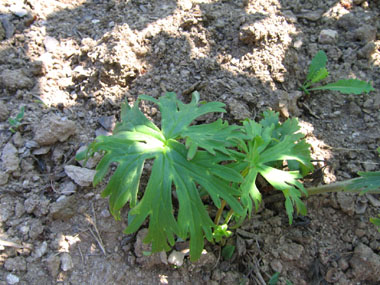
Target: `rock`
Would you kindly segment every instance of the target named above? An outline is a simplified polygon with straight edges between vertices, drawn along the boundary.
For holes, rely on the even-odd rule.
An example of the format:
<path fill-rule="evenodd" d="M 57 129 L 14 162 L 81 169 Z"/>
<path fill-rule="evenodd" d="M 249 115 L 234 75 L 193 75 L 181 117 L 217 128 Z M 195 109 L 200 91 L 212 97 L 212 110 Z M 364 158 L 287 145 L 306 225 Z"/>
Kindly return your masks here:
<path fill-rule="evenodd" d="M 183 265 L 185 255 L 184 253 L 173 250 L 169 256 L 168 259 L 168 263 L 171 264 L 175 265 L 175 266 L 179 267 Z"/>
<path fill-rule="evenodd" d="M 52 52 L 56 51 L 60 44 L 58 40 L 52 37 L 48 36 L 46 36 L 44 40 L 44 45 L 47 52 Z"/>
<path fill-rule="evenodd" d="M 9 15 L 0 15 L 0 23 L 3 25 L 1 25 L 5 33 L 5 37 L 6 39 L 10 39 L 13 35 L 15 30 L 14 26 L 11 21 Z"/>
<path fill-rule="evenodd" d="M 1 101 L 0 102 L 0 122 L 7 120 L 9 117 L 9 111 L 6 105 Z"/>
<path fill-rule="evenodd" d="M 68 181 L 66 182 L 61 184 L 61 185 L 59 190 L 60 194 L 64 195 L 68 195 L 72 194 L 76 192 L 77 188 L 76 184 L 70 181 Z"/>
<path fill-rule="evenodd" d="M 250 112 L 248 107 L 244 102 L 238 101 L 234 99 L 230 99 L 228 102 L 228 106 L 232 115 L 233 115 L 236 120 L 241 120 L 252 117 L 251 116 L 251 112 Z"/>
<path fill-rule="evenodd" d="M 85 168 L 80 167 L 71 165 L 66 165 L 64 168 L 66 174 L 77 184 L 81 186 L 87 186 L 91 185 L 92 182 L 96 173 L 96 171 Z"/>
<path fill-rule="evenodd" d="M 280 255 L 283 260 L 288 261 L 299 260 L 301 257 L 304 251 L 304 247 L 302 245 L 295 243 L 286 243 L 282 245 L 281 246 L 279 250 Z"/>
<path fill-rule="evenodd" d="M 18 157 L 18 152 L 16 148 L 14 147 L 12 143 L 8 142 L 5 146 L 3 150 L 1 160 L 2 158 L 3 166 L 8 174 L 18 170 L 20 161 Z"/>
<path fill-rule="evenodd" d="M 7 259 L 4 264 L 4 268 L 9 271 L 15 272 L 16 271 L 26 271 L 27 267 L 27 265 L 24 257 L 20 256 L 16 256 L 16 257 Z"/>
<path fill-rule="evenodd" d="M 67 140 L 70 136 L 76 134 L 76 127 L 74 122 L 70 120 L 64 119 L 54 116 L 50 117 L 46 117 L 39 122 L 34 126 L 34 131 L 35 135 L 34 139 L 40 146 L 44 146 L 51 145 L 57 142 L 63 142 Z"/>
<path fill-rule="evenodd" d="M 5 197 L 1 199 L 0 208 L 0 223 L 2 222 L 6 222 L 8 219 L 14 215 L 14 208 L 13 201 L 7 197 Z"/>
<path fill-rule="evenodd" d="M 99 124 L 106 130 L 109 131 L 113 131 L 113 130 L 115 126 L 117 121 L 115 116 L 103 116 L 98 119 Z"/>
<path fill-rule="evenodd" d="M 358 53 L 358 57 L 360 58 L 369 59 L 373 53 L 374 54 L 376 51 L 376 44 L 372 41 L 370 42 L 368 42 L 365 46 L 360 49 L 359 49 Z"/>
<path fill-rule="evenodd" d="M 37 217 L 41 217 L 45 215 L 49 212 L 49 207 L 50 201 L 44 197 L 45 196 L 40 197 L 36 195 L 33 195 L 29 197 L 29 198 L 25 200 L 24 204 L 24 208 L 26 212 L 30 214 L 32 213 Z"/>
<path fill-rule="evenodd" d="M 61 268 L 63 271 L 67 271 L 72 270 L 74 266 L 73 263 L 71 256 L 67 253 L 65 252 L 61 254 L 60 260 L 61 264 Z"/>
<path fill-rule="evenodd" d="M 272 269 L 276 272 L 277 272 L 281 273 L 283 269 L 283 266 L 280 260 L 275 259 L 271 261 L 270 265 Z"/>
<path fill-rule="evenodd" d="M 55 279 L 57 276 L 59 272 L 60 264 L 60 257 L 55 254 L 51 254 L 46 260 L 46 265 L 49 272 L 51 276 Z"/>
<path fill-rule="evenodd" d="M 317 10 L 315 11 L 307 11 L 297 15 L 297 17 L 306 19 L 314 22 L 319 20 L 324 12 L 323 10 Z"/>
<path fill-rule="evenodd" d="M 21 135 L 20 132 L 16 132 L 12 137 L 12 141 L 15 146 L 18 147 L 23 147 L 24 145 L 24 140 Z"/>
<path fill-rule="evenodd" d="M 35 249 L 34 256 L 34 258 L 39 258 L 43 256 L 47 251 L 47 242 L 45 241 L 43 241 L 41 245 Z"/>
<path fill-rule="evenodd" d="M 136 262 L 143 266 L 145 268 L 150 268 L 156 265 L 163 264 L 161 263 L 166 263 L 167 265 L 166 252 L 164 252 L 149 254 L 151 251 L 151 244 L 147 244 L 143 242 L 143 241 L 146 236 L 148 232 L 148 229 L 144 228 L 137 233 L 136 237 L 136 241 L 134 245 L 134 250 L 136 257 L 137 257 Z"/>
<path fill-rule="evenodd" d="M 363 42 L 366 43 L 377 40 L 376 39 L 376 35 L 377 31 L 376 26 L 374 26 L 363 24 L 365 25 L 362 25 L 354 31 L 354 38 Z"/>
<path fill-rule="evenodd" d="M 29 77 L 25 75 L 23 70 L 21 69 L 17 69 L 15 70 L 4 70 L 0 75 L 0 87 L 4 87 L 10 91 L 16 91 L 19 89 L 31 89 L 34 85 L 34 81 Z"/>
<path fill-rule="evenodd" d="M 33 219 L 30 223 L 29 237 L 34 240 L 35 239 L 39 237 L 43 232 L 44 231 L 44 227 L 39 219 Z"/>
<path fill-rule="evenodd" d="M 50 211 L 49 215 L 54 219 L 67 220 L 71 218 L 76 212 L 76 204 L 77 206 L 76 200 L 74 196 L 61 196 L 56 202 L 51 204 L 50 207 Z"/>
<path fill-rule="evenodd" d="M 351 258 L 349 262 L 352 268 L 352 272 L 357 282 L 358 281 L 380 282 L 380 256 L 374 253 L 371 248 L 361 243 L 355 247 L 354 254 L 352 258 Z"/>
<path fill-rule="evenodd" d="M 19 4 L 15 4 L 13 5 L 9 8 L 10 12 L 17 16 L 17 17 L 21 18 L 27 15 L 28 13 L 28 11 Z"/>
<path fill-rule="evenodd" d="M 110 132 L 101 127 L 99 128 L 95 131 L 95 133 L 96 137 L 101 136 L 108 136 L 112 135 L 112 132 Z"/>
<path fill-rule="evenodd" d="M 33 150 L 32 154 L 35 155 L 42 155 L 47 154 L 50 150 L 51 147 L 50 146 L 47 146 L 43 147 Z"/>
<path fill-rule="evenodd" d="M 10 285 L 19 283 L 20 280 L 19 277 L 13 274 L 9 273 L 6 278 L 6 280 L 7 284 L 11 284 Z"/>
<path fill-rule="evenodd" d="M 277 90 L 276 92 L 279 99 L 278 100 L 278 110 L 283 117 L 288 118 L 291 116 L 293 116 L 297 117 L 301 115 L 301 111 L 299 109 L 297 104 L 298 100 L 302 95 L 302 91 L 294 91 L 290 93 L 287 92 L 282 90 Z"/>
<path fill-rule="evenodd" d="M 2 171 L 0 171 L 0 186 L 2 186 L 6 184 L 7 184 L 9 177 L 10 176 L 6 173 Z"/>
<path fill-rule="evenodd" d="M 329 29 L 325 29 L 321 31 L 318 38 L 318 42 L 321 44 L 335 44 L 337 40 L 338 36 L 338 32 L 334 30 Z"/>
<path fill-rule="evenodd" d="M 337 200 L 343 212 L 350 216 L 353 216 L 355 213 L 355 200 L 353 196 L 353 194 L 341 192 L 338 192 L 336 198 L 337 196 Z"/>

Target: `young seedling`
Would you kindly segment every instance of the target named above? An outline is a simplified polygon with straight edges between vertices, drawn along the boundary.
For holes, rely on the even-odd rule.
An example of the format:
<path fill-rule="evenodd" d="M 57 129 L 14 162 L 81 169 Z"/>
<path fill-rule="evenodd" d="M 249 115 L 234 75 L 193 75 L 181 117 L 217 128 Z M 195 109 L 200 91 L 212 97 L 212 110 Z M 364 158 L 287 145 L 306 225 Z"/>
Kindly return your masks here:
<path fill-rule="evenodd" d="M 375 90 L 370 83 L 356 79 L 341 79 L 336 82 L 327 84 L 322 86 L 312 87 L 312 85 L 321 81 L 326 78 L 329 74 L 326 68 L 327 57 L 324 51 L 319 51 L 314 57 L 309 67 L 309 71 L 306 79 L 304 83 L 301 87 L 301 90 L 305 92 L 308 96 L 311 92 L 309 91 L 324 90 L 338 91 L 344 94 L 357 94 L 368 93 Z"/>
<path fill-rule="evenodd" d="M 229 234 L 226 224 L 219 227 L 219 220 L 224 207 L 230 207 L 224 222 L 227 224 L 232 215 L 244 218 L 247 214 L 252 212 L 254 203 L 256 210 L 261 200 L 261 194 L 256 185 L 256 180 L 259 175 L 265 178 L 273 188 L 282 191 L 290 223 L 292 222 L 294 207 L 302 214 L 306 214 L 306 207 L 300 199 L 306 188 L 297 180 L 311 170 L 309 146 L 303 141 L 303 135 L 298 132 L 299 128 L 297 119 L 290 119 L 280 125 L 278 114 L 271 111 L 265 112 L 263 118 L 259 123 L 248 119 L 241 126 L 228 124 L 220 119 L 212 123 L 197 125 L 190 124 L 198 117 L 211 112 L 225 112 L 223 103 L 215 102 L 206 103 L 199 101 L 199 94 L 195 92 L 192 100 L 188 105 L 179 101 L 174 93 L 168 93 L 157 99 L 142 94 L 132 108 L 126 102 L 122 107 L 121 122 L 117 124 L 112 136 L 98 136 L 87 151 L 78 155 L 77 160 L 85 159 L 97 152 L 103 152 L 104 156 L 97 166 L 93 184 L 97 185 L 106 175 L 111 164 L 116 163 L 118 166 L 102 194 L 103 198 L 109 196 L 110 211 L 116 219 L 120 220 L 120 211 L 125 204 L 129 203 L 128 226 L 124 232 L 130 234 L 136 232 L 149 215 L 149 224 L 148 233 L 144 241 L 152 244 L 152 252 L 167 251 L 174 245 L 176 238 L 190 239 L 190 256 L 193 261 L 199 258 L 203 249 L 205 236 L 209 241 L 225 239 Z M 147 100 L 157 104 L 161 112 L 161 129 L 147 119 L 139 109 L 139 100 Z M 154 160 L 148 183 L 140 200 L 138 200 L 139 184 L 145 160 Z M 214 224 L 207 210 L 211 205 L 219 209 Z M 201 195 L 207 194 L 209 198 L 207 207 L 202 203 Z"/>
<path fill-rule="evenodd" d="M 20 109 L 19 113 L 13 118 L 8 118 L 8 123 L 10 124 L 10 128 L 8 129 L 13 133 L 15 133 L 18 128 L 21 124 L 21 120 L 22 121 L 24 116 L 25 108 L 23 105 Z"/>

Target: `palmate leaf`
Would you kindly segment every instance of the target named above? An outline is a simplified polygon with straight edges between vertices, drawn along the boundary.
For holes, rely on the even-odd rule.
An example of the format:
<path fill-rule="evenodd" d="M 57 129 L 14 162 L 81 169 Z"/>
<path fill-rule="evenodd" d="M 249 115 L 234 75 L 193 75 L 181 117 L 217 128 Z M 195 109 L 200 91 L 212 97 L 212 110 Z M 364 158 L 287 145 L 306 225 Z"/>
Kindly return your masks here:
<path fill-rule="evenodd" d="M 322 86 L 309 89 L 309 91 L 318 90 L 325 90 L 338 91 L 344 94 L 356 94 L 356 95 L 364 93 L 368 93 L 375 90 L 371 85 L 370 83 L 356 79 L 342 79 L 342 80 Z"/>
<path fill-rule="evenodd" d="M 241 215 L 245 213 L 237 198 L 240 194 L 240 190 L 230 184 L 230 182 L 240 183 L 243 179 L 239 172 L 219 163 L 233 159 L 228 154 L 227 148 L 232 145 L 228 141 L 223 146 L 221 138 L 213 128 L 215 128 L 228 137 L 233 134 L 236 128 L 219 122 L 207 125 L 203 128 L 190 127 L 191 122 L 197 117 L 207 113 L 224 111 L 222 103 L 210 103 L 200 104 L 198 94 L 194 95 L 192 101 L 188 104 L 184 104 L 177 99 L 174 93 L 169 93 L 157 100 L 147 96 L 141 96 L 141 99 L 146 99 L 157 103 L 161 109 L 162 124 L 162 131 L 145 117 L 138 107 L 138 100 L 132 108 L 127 103 L 123 105 L 121 117 L 122 121 L 118 123 L 112 136 L 100 136 L 91 144 L 87 153 L 103 152 L 104 156 L 96 168 L 97 173 L 94 178 L 94 186 L 105 177 L 112 163 L 117 163 L 117 168 L 101 196 L 109 196 L 110 211 L 116 219 L 120 219 L 120 211 L 125 204 L 129 203 L 131 209 L 129 214 L 131 218 L 125 233 L 135 233 L 149 216 L 149 231 L 144 241 L 152 244 L 152 252 L 156 252 L 169 249 L 174 243 L 176 235 L 183 239 L 190 238 L 190 250 L 191 260 L 198 259 L 202 251 L 205 237 L 211 241 L 213 224 L 200 197 L 199 186 L 207 192 L 217 207 L 221 206 L 221 199 L 224 199 L 235 212 Z M 138 200 L 139 183 L 144 165 L 147 159 L 154 161 L 146 189 L 143 193 L 141 200 Z M 196 140 L 197 150 L 191 154 L 190 161 L 187 148 L 175 139 L 185 139 Z M 172 190 L 176 191 L 179 206 L 177 215 L 173 211 Z"/>
<path fill-rule="evenodd" d="M 276 162 L 289 161 L 296 161 L 310 172 L 313 168 L 310 159 L 309 146 L 302 139 L 303 135 L 298 132 L 299 128 L 297 120 L 288 120 L 282 124 L 279 123 L 278 114 L 271 111 L 264 113 L 264 119 L 258 123 L 250 120 L 244 122 L 243 128 L 243 132 L 250 136 L 250 140 L 247 140 L 246 147 L 241 150 L 248 150 L 245 161 L 246 165 L 245 181 L 241 184 L 242 194 L 241 203 L 251 211 L 252 209 L 252 200 L 257 210 L 261 198 L 261 194 L 256 185 L 256 181 L 257 175 L 261 175 L 276 189 L 282 191 L 286 199 L 285 204 L 290 223 L 292 223 L 293 215 L 293 205 L 302 214 L 306 214 L 306 208 L 300 198 L 303 193 L 307 193 L 302 184 L 297 180 L 303 176 L 299 171 L 286 171 L 278 169 L 273 166 Z"/>

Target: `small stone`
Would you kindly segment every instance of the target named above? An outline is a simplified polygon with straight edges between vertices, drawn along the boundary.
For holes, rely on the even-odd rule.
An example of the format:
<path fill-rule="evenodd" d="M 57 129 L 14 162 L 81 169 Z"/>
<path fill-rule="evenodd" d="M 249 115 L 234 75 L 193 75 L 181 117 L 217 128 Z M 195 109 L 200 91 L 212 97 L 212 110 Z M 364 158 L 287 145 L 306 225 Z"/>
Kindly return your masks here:
<path fill-rule="evenodd" d="M 281 258 L 286 261 L 290 261 L 297 260 L 301 257 L 304 251 L 304 247 L 302 245 L 295 243 L 288 243 L 282 245 L 279 251 L 280 253 Z"/>
<path fill-rule="evenodd" d="M 238 101 L 234 99 L 230 99 L 228 102 L 228 106 L 232 115 L 234 116 L 236 120 L 242 120 L 248 118 L 250 118 L 252 114 L 251 113 L 249 110 L 249 108 L 244 102 Z"/>
<path fill-rule="evenodd" d="M 58 40 L 52 37 L 48 36 L 46 36 L 44 40 L 44 45 L 47 52 L 52 52 L 56 51 L 60 44 Z"/>
<path fill-rule="evenodd" d="M 350 216 L 353 216 L 355 213 L 355 200 L 352 194 L 348 193 L 341 192 L 337 193 L 337 200 L 343 212 Z"/>
<path fill-rule="evenodd" d="M 116 124 L 116 117 L 114 116 L 103 116 L 98 119 L 99 124 L 106 130 L 108 131 L 112 131 L 114 128 Z"/>
<path fill-rule="evenodd" d="M 43 232 L 44 231 L 44 227 L 39 219 L 33 219 L 30 224 L 30 229 L 28 233 L 30 238 L 34 240 L 35 239 L 39 237 Z"/>
<path fill-rule="evenodd" d="M 351 258 L 349 262 L 352 268 L 352 272 L 356 280 L 357 281 L 361 281 L 380 282 L 380 256 L 373 252 L 371 248 L 361 243 L 355 248 L 353 257 Z"/>
<path fill-rule="evenodd" d="M 342 258 L 340 260 L 339 258 L 338 264 L 339 268 L 343 271 L 347 270 L 349 268 L 349 264 L 346 259 Z"/>
<path fill-rule="evenodd" d="M 45 241 L 43 241 L 41 245 L 38 247 L 36 249 L 34 253 L 34 257 L 37 258 L 39 258 L 43 256 L 47 251 L 47 242 Z"/>
<path fill-rule="evenodd" d="M 309 11 L 302 13 L 296 16 L 300 17 L 298 18 L 303 18 L 314 22 L 319 20 L 324 12 L 323 10 L 317 10 L 315 11 Z"/>
<path fill-rule="evenodd" d="M 77 184 L 84 187 L 87 186 L 91 185 L 92 182 L 96 173 L 96 171 L 85 168 L 80 167 L 71 165 L 66 165 L 64 168 L 66 174 Z"/>
<path fill-rule="evenodd" d="M 0 171 L 0 186 L 2 186 L 6 184 L 7 184 L 9 177 L 10 176 L 6 173 L 2 171 Z"/>
<path fill-rule="evenodd" d="M 360 58 L 369 59 L 376 51 L 376 44 L 372 41 L 370 42 L 369 42 L 363 47 L 358 51 L 358 57 Z"/>
<path fill-rule="evenodd" d="M 9 273 L 6 278 L 7 284 L 11 284 L 10 285 L 19 283 L 20 280 L 19 277 L 11 273 Z"/>
<path fill-rule="evenodd" d="M 51 215 L 53 219 L 67 220 L 71 218 L 76 212 L 76 204 L 77 206 L 76 200 L 74 196 L 61 196 L 63 197 L 50 205 L 50 215 Z"/>
<path fill-rule="evenodd" d="M 20 132 L 16 132 L 12 137 L 12 141 L 15 146 L 18 147 L 23 147 L 24 145 L 24 140 L 21 135 Z"/>
<path fill-rule="evenodd" d="M 46 260 L 46 262 L 47 268 L 50 274 L 53 278 L 56 278 L 59 272 L 60 264 L 60 259 L 58 255 L 52 254 Z"/>
<path fill-rule="evenodd" d="M 50 150 L 51 147 L 50 146 L 47 146 L 43 147 L 33 150 L 32 154 L 35 155 L 42 155 L 47 154 Z"/>
<path fill-rule="evenodd" d="M 184 253 L 173 250 L 169 256 L 168 259 L 168 263 L 171 264 L 175 265 L 175 266 L 179 267 L 183 265 L 185 255 Z"/>
<path fill-rule="evenodd" d="M 322 30 L 319 35 L 318 42 L 321 44 L 335 44 L 338 37 L 338 35 L 337 31 L 329 29 L 324 29 L 326 30 Z"/>
<path fill-rule="evenodd" d="M 73 263 L 71 256 L 67 253 L 62 253 L 60 258 L 61 264 L 61 268 L 63 271 L 67 271 L 72 270 L 74 266 Z"/>
<path fill-rule="evenodd" d="M 359 40 L 365 43 L 366 43 L 377 40 L 376 39 L 376 35 L 377 31 L 376 26 L 368 25 L 365 25 L 367 24 L 361 26 L 354 31 L 354 35 L 355 39 Z"/>
<path fill-rule="evenodd" d="M 12 143 L 8 142 L 5 146 L 3 150 L 1 160 L 2 158 L 3 165 L 7 173 L 11 173 L 18 170 L 19 168 L 19 164 L 20 162 L 18 156 L 18 152 L 16 148 L 14 147 Z"/>
<path fill-rule="evenodd" d="M 101 136 L 108 136 L 112 135 L 112 132 L 110 132 L 101 127 L 99 128 L 95 131 L 95 133 L 96 137 Z"/>
<path fill-rule="evenodd" d="M 2 26 L 5 33 L 5 37 L 6 39 L 10 39 L 13 35 L 15 31 L 15 28 L 13 24 L 12 25 L 11 17 L 8 15 L 0 15 L 0 23 L 3 25 L 0 25 L 1 26 Z"/>
<path fill-rule="evenodd" d="M 63 195 L 68 195 L 72 194 L 76 192 L 77 188 L 76 183 L 75 185 L 72 181 L 68 181 L 60 185 L 60 190 L 59 192 Z"/>
<path fill-rule="evenodd" d="M 281 273 L 283 269 L 283 266 L 280 260 L 274 259 L 276 260 L 272 260 L 270 264 L 271 268 L 276 272 L 277 272 Z"/>
<path fill-rule="evenodd" d="M 0 87 L 4 87 L 10 91 L 16 91 L 19 89 L 31 89 L 34 85 L 34 81 L 29 77 L 25 75 L 23 70 L 21 69 L 17 69 L 15 70 L 4 70 L 0 75 Z"/>
<path fill-rule="evenodd" d="M 16 5 L 13 5 L 9 8 L 10 12 L 17 16 L 18 17 L 22 18 L 23 17 L 27 15 L 28 13 L 29 12 L 20 5 L 14 4 Z"/>
<path fill-rule="evenodd" d="M 4 264 L 4 268 L 9 271 L 15 272 L 16 271 L 26 271 L 27 267 L 27 265 L 24 257 L 20 256 L 16 256 L 16 257 L 7 259 Z"/>
<path fill-rule="evenodd" d="M 40 146 L 44 146 L 51 145 L 57 142 L 57 141 L 62 142 L 66 141 L 70 136 L 76 134 L 76 127 L 74 122 L 70 120 L 67 120 L 53 116 L 51 117 L 46 117 L 37 123 L 34 127 L 34 131 L 35 135 L 34 139 Z"/>
<path fill-rule="evenodd" d="M 0 122 L 7 120 L 9 117 L 9 111 L 6 105 L 1 101 L 0 102 Z"/>
<path fill-rule="evenodd" d="M 11 200 L 7 197 L 3 197 L 5 198 L 1 199 L 0 208 L 0 223 L 2 222 L 6 222 L 8 219 L 14 215 L 14 206 L 12 200 Z"/>

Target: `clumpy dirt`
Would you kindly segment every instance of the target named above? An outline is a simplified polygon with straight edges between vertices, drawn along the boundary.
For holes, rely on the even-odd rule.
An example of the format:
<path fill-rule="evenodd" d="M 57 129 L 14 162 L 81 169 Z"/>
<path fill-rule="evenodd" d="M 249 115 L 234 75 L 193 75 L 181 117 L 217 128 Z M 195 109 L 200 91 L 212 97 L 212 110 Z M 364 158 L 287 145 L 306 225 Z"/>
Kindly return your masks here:
<path fill-rule="evenodd" d="M 380 202 L 376 195 L 359 196 L 347 193 L 318 195 L 307 199 L 308 215 L 289 227 L 282 203 L 267 203 L 266 208 L 245 222 L 228 242 L 238 247 L 231 260 L 224 260 L 217 245 L 207 244 L 205 252 L 197 263 L 192 264 L 186 255 L 182 265 L 180 252 L 187 244 L 176 244 L 176 252 L 146 256 L 149 247 L 141 242 L 145 229 L 140 230 L 136 235 L 127 236 L 121 233 L 126 225 L 126 211 L 124 221 L 114 221 L 107 208 L 107 201 L 99 195 L 105 184 L 93 188 L 90 183 L 99 157 L 95 157 L 83 168 L 74 158 L 77 151 L 101 134 L 109 134 L 119 116 L 121 103 L 125 100 L 132 103 L 141 93 L 157 97 L 168 91 L 175 91 L 183 101 L 188 102 L 193 91 L 199 91 L 202 100 L 224 102 L 228 109 L 223 118 L 235 123 L 247 117 L 255 119 L 268 108 L 280 111 L 282 118 L 298 117 L 320 171 L 313 184 L 332 182 L 356 177 L 358 171 L 379 171 L 380 160 L 375 150 L 380 144 L 380 2 L 357 0 L 258 0 L 176 0 L 149 1 L 145 0 L 69 0 L 52 1 L 32 0 L 2 0 L 0 8 L 0 284 L 265 284 L 274 272 L 281 272 L 279 285 L 289 280 L 295 284 L 380 284 L 380 234 L 368 220 L 379 212 Z M 328 57 L 329 81 L 345 78 L 357 78 L 371 81 L 376 91 L 363 95 L 344 95 L 332 92 L 316 92 L 306 97 L 298 89 L 305 77 L 309 63 L 318 50 L 324 50 Z M 16 116 L 24 105 L 26 114 L 15 132 L 11 132 L 7 118 Z M 155 106 L 147 103 L 141 106 L 148 117 L 157 122 L 161 116 Z"/>

